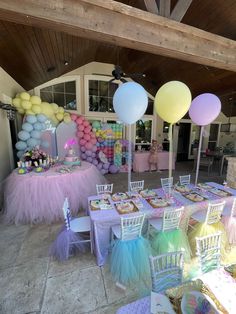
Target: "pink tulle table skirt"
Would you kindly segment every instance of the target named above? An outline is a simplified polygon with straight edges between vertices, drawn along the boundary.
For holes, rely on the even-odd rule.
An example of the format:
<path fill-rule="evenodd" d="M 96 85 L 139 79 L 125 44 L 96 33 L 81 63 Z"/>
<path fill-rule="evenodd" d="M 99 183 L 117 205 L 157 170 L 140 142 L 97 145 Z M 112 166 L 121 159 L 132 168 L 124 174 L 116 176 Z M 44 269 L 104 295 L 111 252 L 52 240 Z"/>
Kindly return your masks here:
<path fill-rule="evenodd" d="M 32 172 L 24 175 L 20 175 L 15 171 L 12 172 L 6 180 L 4 191 L 4 203 L 5 221 L 8 223 L 39 223 L 43 222 L 50 223 L 61 220 L 63 220 L 63 215 L 62 208 L 65 197 L 69 198 L 70 205 L 73 215 L 76 215 L 80 209 L 87 209 L 88 205 L 87 197 L 96 194 L 96 184 L 104 184 L 106 180 L 103 175 L 99 172 L 95 166 L 87 162 L 82 162 L 82 165 L 69 173 L 58 173 L 58 167 L 52 168 L 43 173 L 38 173 Z"/>

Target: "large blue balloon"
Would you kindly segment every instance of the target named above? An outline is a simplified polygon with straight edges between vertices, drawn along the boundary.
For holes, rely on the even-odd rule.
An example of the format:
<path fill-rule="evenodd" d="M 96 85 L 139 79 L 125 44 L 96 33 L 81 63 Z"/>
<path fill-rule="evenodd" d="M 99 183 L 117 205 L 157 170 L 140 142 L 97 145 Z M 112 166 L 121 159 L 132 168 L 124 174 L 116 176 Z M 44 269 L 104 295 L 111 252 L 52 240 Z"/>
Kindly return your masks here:
<path fill-rule="evenodd" d="M 27 141 L 27 143 L 28 147 L 32 148 L 36 146 L 37 144 L 37 140 L 34 138 L 29 138 Z"/>
<path fill-rule="evenodd" d="M 37 122 L 33 124 L 34 129 L 40 131 L 42 130 L 42 124 L 39 122 Z"/>
<path fill-rule="evenodd" d="M 38 114 L 37 117 L 38 122 L 41 122 L 42 123 L 48 120 L 48 119 L 45 115 L 41 114 Z"/>
<path fill-rule="evenodd" d="M 33 115 L 27 115 L 26 117 L 26 121 L 31 124 L 32 124 L 36 122 L 37 122 L 37 118 Z"/>
<path fill-rule="evenodd" d="M 128 82 L 121 85 L 116 91 L 113 98 L 113 106 L 116 113 L 121 121 L 127 124 L 133 124 L 143 116 L 147 108 L 148 102 L 148 98 L 147 93 L 143 87 L 139 84 L 134 82 Z"/>
<path fill-rule="evenodd" d="M 27 147 L 27 146 L 26 142 L 22 141 L 18 141 L 15 145 L 16 149 L 20 151 L 20 150 L 24 151 Z"/>
<path fill-rule="evenodd" d="M 18 138 L 23 141 L 25 141 L 30 138 L 30 136 L 29 132 L 25 131 L 20 131 L 18 134 Z"/>
<path fill-rule="evenodd" d="M 31 124 L 27 122 L 26 122 L 22 124 L 22 130 L 24 130 L 28 132 L 30 132 L 34 129 L 33 128 L 32 124 Z"/>
<path fill-rule="evenodd" d="M 41 135 L 41 132 L 36 130 L 33 130 L 30 134 L 32 138 L 39 139 Z"/>
<path fill-rule="evenodd" d="M 25 152 L 21 150 L 17 152 L 17 156 L 20 160 L 21 157 L 24 153 Z"/>

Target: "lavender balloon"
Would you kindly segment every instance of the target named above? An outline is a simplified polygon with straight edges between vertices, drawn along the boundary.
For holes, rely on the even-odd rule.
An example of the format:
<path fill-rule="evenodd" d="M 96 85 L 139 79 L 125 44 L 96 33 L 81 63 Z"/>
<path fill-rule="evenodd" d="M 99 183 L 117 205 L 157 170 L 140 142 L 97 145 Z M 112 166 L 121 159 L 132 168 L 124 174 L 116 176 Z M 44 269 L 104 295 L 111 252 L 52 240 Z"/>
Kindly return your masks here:
<path fill-rule="evenodd" d="M 84 153 L 83 154 L 82 152 L 81 157 L 84 161 L 87 157 L 88 156 Z"/>
<path fill-rule="evenodd" d="M 92 157 L 87 157 L 86 160 L 91 163 L 92 163 L 93 160 Z"/>
<path fill-rule="evenodd" d="M 81 152 L 84 152 L 82 153 L 86 152 L 86 148 L 83 146 L 80 147 Z"/>
<path fill-rule="evenodd" d="M 200 95 L 193 99 L 193 100 L 190 107 L 189 112 L 190 117 L 194 123 L 198 125 L 203 126 L 207 125 L 214 121 L 219 114 L 221 110 L 221 104 L 220 100 L 216 95 L 209 93 L 205 93 Z"/>
<path fill-rule="evenodd" d="M 90 150 L 86 150 L 85 153 L 86 155 L 90 157 L 91 155 L 92 157 L 92 152 Z"/>

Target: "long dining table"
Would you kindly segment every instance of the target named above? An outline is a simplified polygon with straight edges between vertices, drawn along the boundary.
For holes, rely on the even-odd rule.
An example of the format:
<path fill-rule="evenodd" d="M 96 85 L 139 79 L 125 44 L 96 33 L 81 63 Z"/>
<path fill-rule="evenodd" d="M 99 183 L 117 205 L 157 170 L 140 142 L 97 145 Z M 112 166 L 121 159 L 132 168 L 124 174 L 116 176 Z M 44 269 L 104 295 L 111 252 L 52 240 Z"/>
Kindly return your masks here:
<path fill-rule="evenodd" d="M 143 195 L 142 193 L 134 192 L 116 193 L 111 196 L 96 195 L 88 197 L 88 206 L 92 224 L 92 232 L 94 244 L 94 251 L 97 261 L 97 265 L 101 266 L 105 264 L 109 253 L 111 234 L 111 227 L 120 223 L 120 218 L 138 214 L 139 213 L 145 213 L 146 218 L 155 218 L 162 217 L 164 210 L 184 206 L 184 211 L 181 220 L 180 227 L 187 231 L 189 218 L 192 214 L 198 211 L 204 211 L 206 212 L 209 202 L 216 202 L 224 199 L 226 203 L 224 209 L 224 213 L 225 215 L 229 214 L 234 198 L 236 195 L 236 190 L 213 182 L 208 182 L 208 183 L 196 186 L 191 184 L 187 187 L 189 192 L 180 192 L 177 185 L 172 191 L 171 196 L 166 196 L 162 188 L 159 188 L 151 190 L 144 190 Z M 121 212 L 118 205 L 127 202 L 133 204 L 134 211 L 129 213 Z M 153 199 L 161 202 L 159 207 L 154 207 L 152 201 Z M 196 199 L 191 198 L 191 196 L 196 195 Z M 164 202 L 165 206 L 161 206 L 162 202 Z M 119 194 L 121 197 L 119 200 Z"/>

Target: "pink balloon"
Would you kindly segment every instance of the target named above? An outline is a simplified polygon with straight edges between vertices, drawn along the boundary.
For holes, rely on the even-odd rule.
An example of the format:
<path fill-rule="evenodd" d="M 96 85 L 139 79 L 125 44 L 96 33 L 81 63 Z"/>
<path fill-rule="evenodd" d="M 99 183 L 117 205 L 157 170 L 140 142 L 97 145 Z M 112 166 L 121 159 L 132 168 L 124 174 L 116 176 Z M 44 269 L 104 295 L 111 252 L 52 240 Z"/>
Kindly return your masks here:
<path fill-rule="evenodd" d="M 82 121 L 81 117 L 79 117 L 76 119 L 76 123 L 79 125 L 82 124 Z"/>
<path fill-rule="evenodd" d="M 82 124 L 78 126 L 78 130 L 81 131 L 85 130 L 84 129 L 84 126 Z"/>
<path fill-rule="evenodd" d="M 91 129 L 90 125 L 89 127 L 88 125 L 86 128 L 84 124 L 85 129 L 84 130 L 85 133 L 90 133 Z"/>
<path fill-rule="evenodd" d="M 92 150 L 93 146 L 90 142 L 87 142 L 85 145 L 86 149 L 88 150 Z"/>
<path fill-rule="evenodd" d="M 86 148 L 87 149 L 88 149 L 85 144 L 87 144 L 86 141 L 87 140 L 82 139 L 81 138 L 79 142 L 81 146 L 85 146 Z"/>
<path fill-rule="evenodd" d="M 189 111 L 189 115 L 194 123 L 201 126 L 204 126 L 209 124 L 215 120 L 219 114 L 221 110 L 221 102 L 219 98 L 215 95 L 210 93 L 204 93 L 194 98 L 191 104 Z"/>
<path fill-rule="evenodd" d="M 96 135 L 93 133 L 91 133 L 90 137 L 91 135 L 91 138 L 96 138 Z"/>
<path fill-rule="evenodd" d="M 82 131 L 78 131 L 80 132 L 77 132 L 77 135 L 79 139 L 83 138 L 84 133 Z"/>
<path fill-rule="evenodd" d="M 98 142 L 97 141 L 95 138 L 91 138 L 90 142 L 94 145 Z"/>
<path fill-rule="evenodd" d="M 85 127 L 89 126 L 90 125 L 88 121 L 84 121 L 84 123 L 83 123 Z"/>
<path fill-rule="evenodd" d="M 85 119 L 85 117 L 84 116 L 80 116 L 80 118 L 83 122 Z"/>
<path fill-rule="evenodd" d="M 76 114 L 71 114 L 70 116 L 72 121 L 76 121 L 78 117 Z"/>
<path fill-rule="evenodd" d="M 90 141 L 90 136 L 88 134 L 84 134 L 83 138 L 87 141 Z M 92 143 L 92 142 L 91 141 L 91 143 Z"/>

